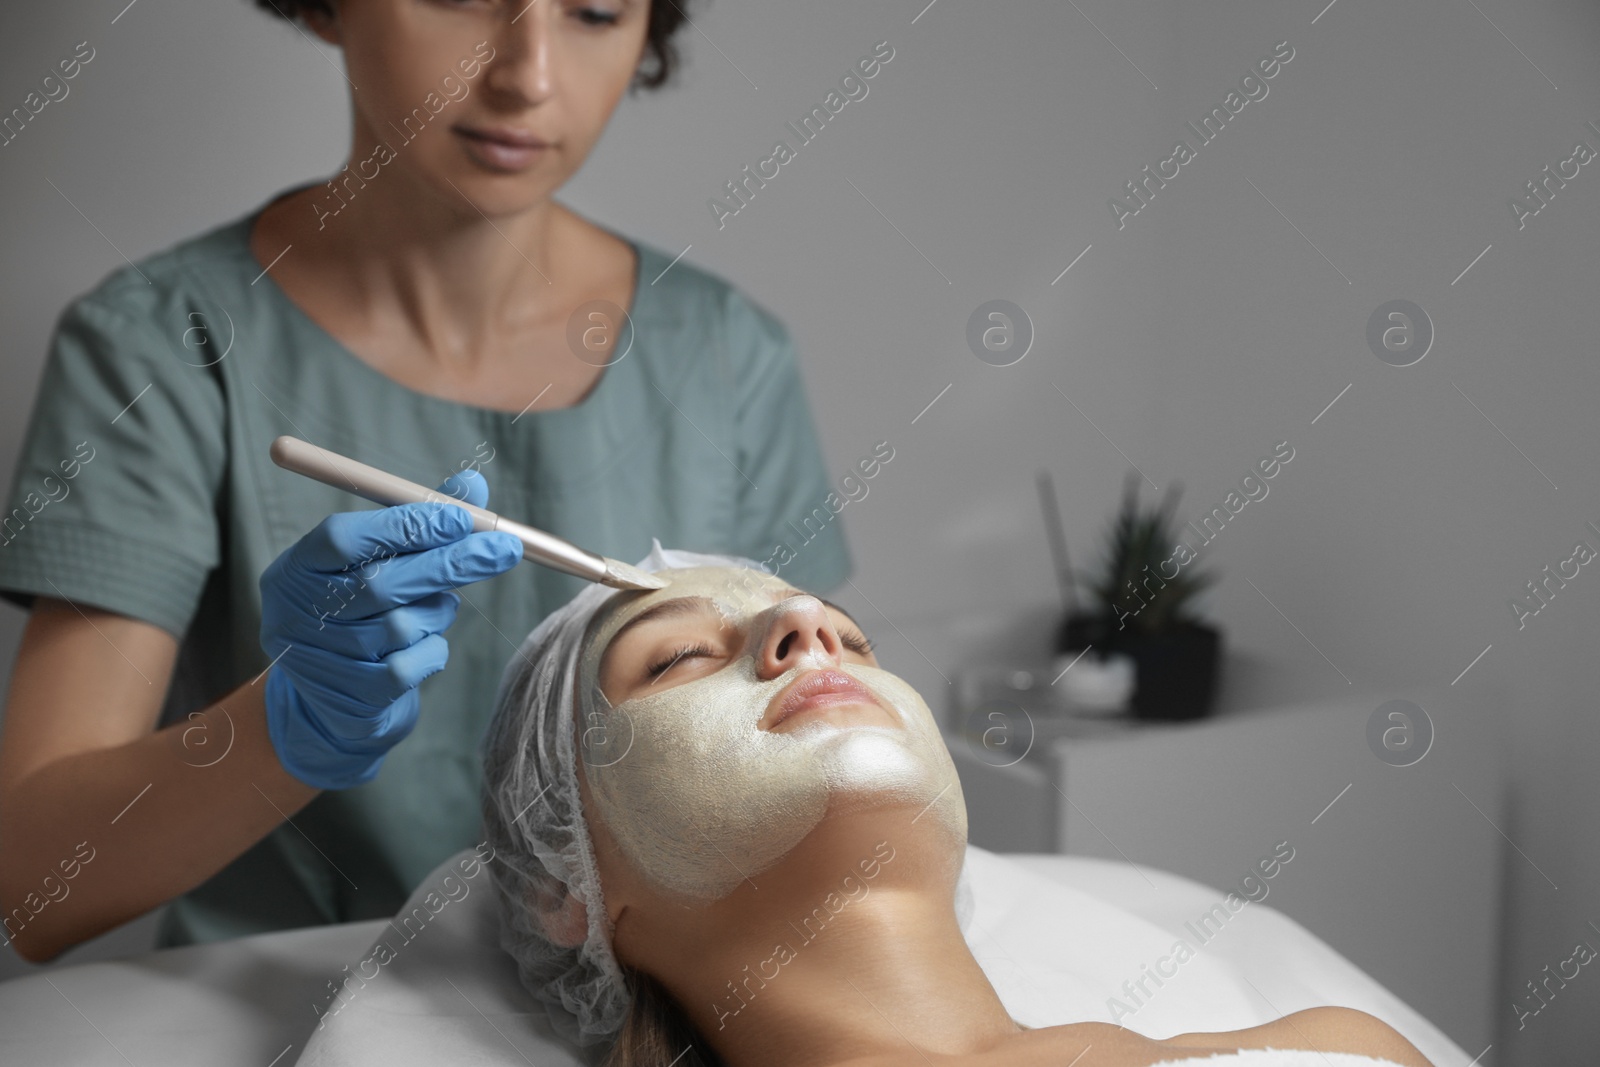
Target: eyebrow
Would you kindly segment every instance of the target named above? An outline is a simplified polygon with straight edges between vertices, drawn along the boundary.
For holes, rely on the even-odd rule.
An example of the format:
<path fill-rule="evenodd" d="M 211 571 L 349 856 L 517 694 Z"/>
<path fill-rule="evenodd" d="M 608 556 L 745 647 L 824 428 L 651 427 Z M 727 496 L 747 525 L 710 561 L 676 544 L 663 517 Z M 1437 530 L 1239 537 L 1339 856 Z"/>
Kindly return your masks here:
<path fill-rule="evenodd" d="M 660 602 L 629 620 L 613 634 L 607 651 L 632 627 L 645 622 L 665 618 L 707 613 L 714 609 L 714 602 L 709 598 L 697 595 L 674 598 Z M 845 616 L 861 633 L 866 634 L 859 622 L 846 610 L 823 597 L 792 588 L 776 591 L 774 602 L 796 595 L 811 595 L 828 607 Z"/>

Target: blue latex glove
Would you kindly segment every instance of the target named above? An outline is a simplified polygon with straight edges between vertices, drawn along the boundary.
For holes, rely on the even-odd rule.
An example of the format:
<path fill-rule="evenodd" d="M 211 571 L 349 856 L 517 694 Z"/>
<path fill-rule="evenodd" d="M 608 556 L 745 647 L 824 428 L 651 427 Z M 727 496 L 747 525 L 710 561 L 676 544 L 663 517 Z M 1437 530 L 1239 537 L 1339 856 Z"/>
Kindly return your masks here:
<path fill-rule="evenodd" d="M 343 789 L 374 779 L 388 750 L 411 733 L 421 709 L 417 685 L 445 666 L 449 650 L 442 632 L 454 622 L 461 598 L 452 589 L 505 572 L 521 559 L 522 543 L 505 532 L 471 532 L 471 515 L 451 504 L 423 503 L 332 514 L 273 561 L 261 575 L 262 613 L 261 646 L 272 662 L 264 687 L 269 736 L 283 766 L 297 779 L 321 789 Z M 481 507 L 488 503 L 488 483 L 476 470 L 469 469 L 447 478 L 438 491 Z"/>

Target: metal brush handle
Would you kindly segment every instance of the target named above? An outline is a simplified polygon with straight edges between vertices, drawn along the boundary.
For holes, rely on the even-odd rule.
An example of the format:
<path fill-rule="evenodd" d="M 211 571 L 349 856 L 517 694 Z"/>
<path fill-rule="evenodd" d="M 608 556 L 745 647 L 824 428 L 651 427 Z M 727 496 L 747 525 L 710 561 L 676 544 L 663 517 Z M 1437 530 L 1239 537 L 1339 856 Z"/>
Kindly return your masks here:
<path fill-rule="evenodd" d="M 554 535 L 508 519 L 487 510 L 294 437 L 283 434 L 273 441 L 269 450 L 272 460 L 282 468 L 383 505 L 414 503 L 448 503 L 467 511 L 473 518 L 473 531 L 502 531 L 517 537 L 523 544 L 523 558 L 590 581 L 601 582 L 608 573 L 606 558 L 583 549 Z"/>

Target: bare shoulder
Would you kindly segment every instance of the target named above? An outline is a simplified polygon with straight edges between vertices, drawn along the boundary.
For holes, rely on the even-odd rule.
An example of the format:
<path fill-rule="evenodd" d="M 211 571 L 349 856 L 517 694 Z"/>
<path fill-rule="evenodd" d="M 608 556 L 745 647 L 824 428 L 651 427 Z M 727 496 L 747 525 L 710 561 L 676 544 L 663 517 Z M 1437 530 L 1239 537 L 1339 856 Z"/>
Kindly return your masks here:
<path fill-rule="evenodd" d="M 1385 1058 L 1408 1067 L 1435 1067 L 1407 1039 L 1386 1022 L 1360 1009 L 1337 1006 L 1322 1006 L 1294 1012 L 1270 1023 L 1244 1029 L 1221 1032 L 1200 1032 L 1179 1034 L 1158 1043 L 1172 1048 L 1229 1049 L 1273 1047 L 1356 1053 Z"/>
<path fill-rule="evenodd" d="M 1182 1033 L 1166 1039 L 1150 1038 L 1113 1023 L 1089 1022 L 1034 1029 L 1009 1037 L 996 1046 L 979 1053 L 946 1059 L 951 1067 L 1063 1067 L 1150 1067 L 1163 1061 L 1214 1055 L 1219 1050 L 1272 1048 L 1357 1053 L 1388 1059 L 1407 1067 L 1434 1067 L 1402 1035 L 1378 1018 L 1353 1008 L 1319 1007 L 1292 1013 L 1268 1024 L 1234 1031 Z M 855 1060 L 835 1067 L 926 1067 L 926 1061 L 914 1048 L 900 1054 Z"/>
<path fill-rule="evenodd" d="M 992 1047 L 969 1055 L 947 1057 L 944 1062 L 951 1067 L 1065 1067 L 1146 1067 L 1183 1055 L 1182 1049 L 1169 1043 L 1152 1039 L 1113 1023 L 1083 1022 L 1028 1030 L 1005 1038 Z M 920 1051 L 909 1048 L 903 1052 L 865 1058 L 834 1065 L 838 1067 L 927 1067 L 927 1061 Z"/>

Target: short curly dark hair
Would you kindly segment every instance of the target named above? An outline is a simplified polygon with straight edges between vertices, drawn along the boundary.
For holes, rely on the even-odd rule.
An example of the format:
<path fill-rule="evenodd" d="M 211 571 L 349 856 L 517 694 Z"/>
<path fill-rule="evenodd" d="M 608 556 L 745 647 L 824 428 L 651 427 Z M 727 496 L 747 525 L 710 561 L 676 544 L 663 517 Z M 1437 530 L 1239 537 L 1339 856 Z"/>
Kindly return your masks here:
<path fill-rule="evenodd" d="M 650 0 L 650 6 L 645 57 L 630 84 L 630 92 L 637 88 L 657 89 L 667 82 L 681 61 L 672 38 L 687 19 L 685 9 L 691 0 Z M 285 20 L 303 22 L 306 11 L 314 11 L 333 17 L 332 0 L 254 0 L 257 7 Z"/>

